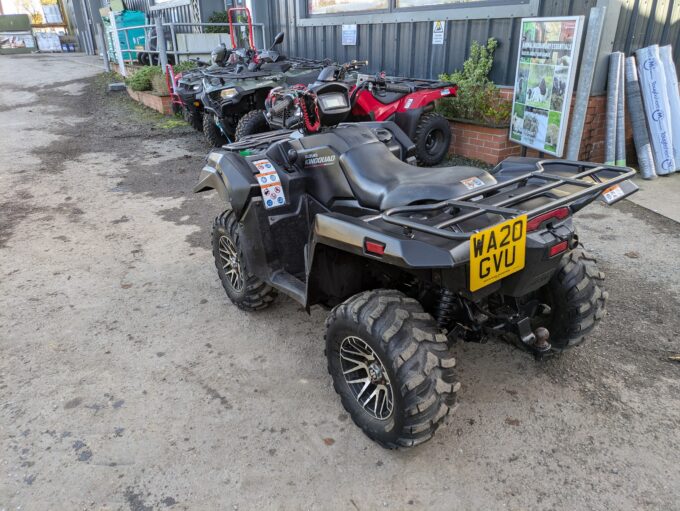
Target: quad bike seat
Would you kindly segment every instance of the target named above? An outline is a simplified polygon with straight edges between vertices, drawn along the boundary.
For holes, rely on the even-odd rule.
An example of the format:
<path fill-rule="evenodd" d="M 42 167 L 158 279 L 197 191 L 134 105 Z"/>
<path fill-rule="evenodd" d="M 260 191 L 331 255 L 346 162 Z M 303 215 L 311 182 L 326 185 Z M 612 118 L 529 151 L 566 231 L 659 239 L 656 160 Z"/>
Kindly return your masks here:
<path fill-rule="evenodd" d="M 479 179 L 486 185 L 495 184 L 495 179 L 483 169 L 467 166 L 437 167 L 430 168 L 416 167 L 402 161 L 395 156 L 381 143 L 369 143 L 351 149 L 340 157 L 340 162 L 354 195 L 363 207 L 380 210 L 430 201 L 437 202 L 461 196 L 471 190 L 469 180 L 466 185 L 462 181 L 474 178 L 474 186 L 480 186 Z"/>
<path fill-rule="evenodd" d="M 378 93 L 373 92 L 373 95 L 375 99 L 384 104 L 390 104 L 397 101 L 406 95 L 406 93 L 396 92 L 386 92 L 382 91 Z"/>

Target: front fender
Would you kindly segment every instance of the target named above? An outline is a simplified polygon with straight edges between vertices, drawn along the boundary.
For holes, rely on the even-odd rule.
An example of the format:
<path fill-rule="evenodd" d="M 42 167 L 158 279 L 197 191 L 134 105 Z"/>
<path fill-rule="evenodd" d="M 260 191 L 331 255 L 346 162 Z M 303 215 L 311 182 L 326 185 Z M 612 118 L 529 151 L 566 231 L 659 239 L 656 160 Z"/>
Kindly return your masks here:
<path fill-rule="evenodd" d="M 239 155 L 234 153 L 218 150 L 209 153 L 206 163 L 202 169 L 197 183 L 194 188 L 194 193 L 198 193 L 213 189 L 217 191 L 219 195 L 239 217 L 244 209 L 252 193 L 258 193 L 258 186 L 248 162 Z"/>

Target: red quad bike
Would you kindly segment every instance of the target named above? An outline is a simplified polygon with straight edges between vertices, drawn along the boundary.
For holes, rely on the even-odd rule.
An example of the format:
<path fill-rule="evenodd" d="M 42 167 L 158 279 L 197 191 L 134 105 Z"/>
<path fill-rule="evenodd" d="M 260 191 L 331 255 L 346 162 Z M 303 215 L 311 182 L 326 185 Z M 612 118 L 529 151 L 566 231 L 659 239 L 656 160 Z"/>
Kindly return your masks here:
<path fill-rule="evenodd" d="M 325 67 L 319 74 L 315 82 L 307 87 L 301 86 L 288 87 L 288 91 L 294 95 L 302 88 L 313 94 L 318 93 L 334 84 L 349 89 L 351 113 L 342 120 L 348 122 L 375 122 L 392 121 L 415 143 L 415 158 L 420 166 L 433 166 L 441 162 L 447 154 L 450 145 L 451 135 L 449 123 L 446 118 L 435 112 L 435 101 L 443 97 L 455 97 L 458 87 L 453 83 L 421 79 L 386 77 L 384 72 L 374 76 L 353 74 L 360 68 L 368 64 L 368 61 L 353 61 L 340 65 L 334 64 Z M 284 123 L 272 123 L 272 114 L 276 114 L 276 107 L 273 111 L 261 113 L 267 118 L 270 128 L 282 127 L 288 129 L 299 122 L 294 116 L 288 117 Z M 270 108 L 276 98 L 287 94 L 287 88 L 278 87 L 270 92 L 275 96 L 268 99 Z M 255 134 L 257 130 L 240 128 L 241 136 Z M 316 131 L 307 125 L 307 132 Z M 259 123 L 258 130 L 263 127 Z"/>
<path fill-rule="evenodd" d="M 373 76 L 359 76 L 357 86 L 352 92 L 352 121 L 393 121 L 409 136 L 416 146 L 416 159 L 421 166 L 432 166 L 441 162 L 447 153 L 452 139 L 448 120 L 434 111 L 435 101 L 444 97 L 456 97 L 458 86 L 451 83 L 432 80 L 405 78 L 387 78 L 384 73 Z"/>

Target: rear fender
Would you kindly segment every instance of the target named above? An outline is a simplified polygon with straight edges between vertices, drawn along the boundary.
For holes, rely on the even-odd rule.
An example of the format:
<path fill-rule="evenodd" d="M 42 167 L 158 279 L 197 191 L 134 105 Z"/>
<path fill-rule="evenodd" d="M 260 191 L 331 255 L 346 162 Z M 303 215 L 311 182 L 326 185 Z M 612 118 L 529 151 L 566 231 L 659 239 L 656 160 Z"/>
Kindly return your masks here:
<path fill-rule="evenodd" d="M 253 173 L 247 161 L 239 155 L 229 152 L 217 150 L 210 153 L 204 166 L 201 171 L 198 182 L 194 188 L 194 192 L 198 193 L 213 189 L 217 191 L 220 196 L 240 218 L 250 196 L 258 191 L 258 185 L 254 178 Z"/>
<path fill-rule="evenodd" d="M 405 236 L 391 233 L 356 218 L 337 213 L 316 214 L 313 226 L 311 249 L 310 268 L 316 246 L 322 244 L 371 259 L 407 269 L 418 269 L 449 268 L 454 266 L 454 260 L 448 249 Z M 384 245 L 384 255 L 377 255 L 366 252 L 365 245 L 366 240 Z"/>

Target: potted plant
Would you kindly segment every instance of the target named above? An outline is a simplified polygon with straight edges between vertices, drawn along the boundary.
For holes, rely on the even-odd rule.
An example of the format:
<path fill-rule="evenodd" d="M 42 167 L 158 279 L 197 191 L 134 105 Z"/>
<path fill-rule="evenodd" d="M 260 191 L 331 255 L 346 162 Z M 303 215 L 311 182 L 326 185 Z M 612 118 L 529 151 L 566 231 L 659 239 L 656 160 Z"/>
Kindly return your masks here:
<path fill-rule="evenodd" d="M 457 155 L 480 160 L 494 165 L 511 154 L 519 154 L 520 148 L 508 140 L 508 131 L 511 114 L 512 104 L 510 96 L 505 96 L 489 77 L 493 62 L 494 53 L 498 45 L 498 41 L 491 37 L 484 46 L 475 41 L 472 44 L 469 58 L 464 62 L 462 70 L 457 70 L 450 74 L 442 74 L 439 79 L 455 83 L 459 86 L 457 97 L 441 99 L 438 103 L 437 110 L 451 121 L 452 137 L 451 151 Z"/>

